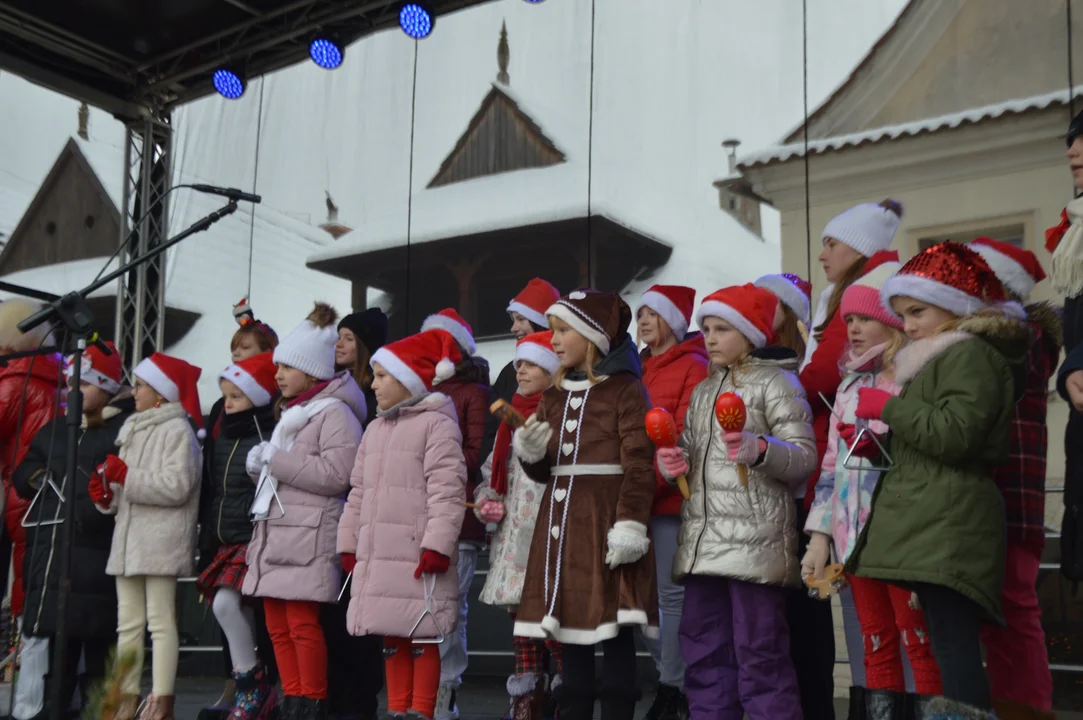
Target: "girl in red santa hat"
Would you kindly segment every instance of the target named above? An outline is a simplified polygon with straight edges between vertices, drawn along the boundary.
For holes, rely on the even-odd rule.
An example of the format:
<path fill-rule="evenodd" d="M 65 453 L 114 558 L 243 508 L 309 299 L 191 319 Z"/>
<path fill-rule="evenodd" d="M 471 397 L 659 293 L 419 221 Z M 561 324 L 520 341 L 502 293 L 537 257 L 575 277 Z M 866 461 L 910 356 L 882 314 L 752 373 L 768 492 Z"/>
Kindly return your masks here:
<path fill-rule="evenodd" d="M 1005 557 L 1005 509 L 991 470 L 1007 460 L 1014 408 L 1025 390 L 1024 364 L 1031 336 L 1018 303 L 1007 303 L 1002 284 L 981 256 L 962 245 L 944 242 L 917 255 L 886 281 L 880 293 L 883 305 L 901 318 L 910 344 L 897 355 L 895 381 L 904 388 L 898 396 L 879 388 L 859 388 L 855 418 L 882 421 L 891 428 L 889 452 L 893 462 L 876 487 L 869 519 L 846 566 L 855 575 L 901 585 L 915 591 L 925 616 L 932 648 L 942 676 L 943 696 L 926 703 L 926 717 L 991 718 L 990 690 L 980 651 L 981 622 L 1003 623 L 1002 603 Z"/>
<path fill-rule="evenodd" d="M 459 423 L 453 402 L 433 387 L 451 378 L 461 358 L 455 338 L 444 330 L 435 328 L 385 346 L 372 355 L 373 387 L 378 403 L 378 416 L 365 433 L 350 477 L 351 488 L 338 532 L 338 548 L 345 568 L 353 573 L 347 628 L 352 635 L 384 635 L 388 714 L 403 718 L 409 712 L 427 720 L 433 719 L 440 676 L 440 654 L 433 642 L 447 641 L 458 619 L 459 591 L 455 567 L 465 499 L 466 472 Z"/>
<path fill-rule="evenodd" d="M 257 485 L 251 511 L 255 526 L 246 556 L 248 567 L 242 586 L 243 595 L 261 598 L 283 689 L 282 713 L 287 717 L 316 718 L 325 716 L 328 685 L 326 643 L 320 621 L 320 604 L 336 602 L 343 578 L 335 547 L 335 535 L 353 459 L 360 441 L 366 409 L 364 395 L 347 369 L 335 374 L 336 312 L 331 306 L 318 302 L 309 316 L 278 344 L 272 356 L 277 368 L 275 379 L 281 396 L 275 407 L 279 420 L 272 434 L 249 451 L 245 466 Z"/>
<path fill-rule="evenodd" d="M 682 506 L 682 526 L 673 575 L 686 586 L 679 641 L 686 662 L 685 687 L 693 717 L 741 717 L 743 710 L 752 720 L 781 720 L 802 717 L 796 677 L 790 654 L 784 588 L 799 583 L 793 488 L 804 481 L 816 459 L 810 409 L 796 376 L 779 361 L 753 354 L 768 345 L 778 300 L 771 292 L 750 284 L 721 289 L 705 298 L 697 313 L 711 363 L 711 374 L 693 393 L 679 446 L 657 450 L 659 468 L 668 479 L 687 473 L 692 498 Z M 723 428 L 718 418 L 717 401 L 725 393 L 739 393 L 747 415 L 742 429 Z"/>
<path fill-rule="evenodd" d="M 646 345 L 641 354 L 643 378 L 652 406 L 665 409 L 673 416 L 678 434 L 683 430 L 687 410 L 693 390 L 708 374 L 708 357 L 701 332 L 688 333 L 695 301 L 695 290 L 690 287 L 655 285 L 642 295 L 637 313 L 638 340 Z M 655 699 L 647 715 L 648 720 L 674 720 L 687 715 L 687 700 L 683 694 L 684 663 L 680 653 L 678 633 L 683 601 L 683 588 L 674 582 L 672 570 L 680 524 L 681 495 L 679 491 L 658 474 L 651 520 L 659 595 L 661 638 L 646 641 L 659 673 L 659 684 Z"/>
<path fill-rule="evenodd" d="M 490 392 L 488 363 L 476 353 L 476 346 L 471 326 L 453 309 L 448 308 L 426 318 L 420 331 L 440 329 L 449 333 L 457 343 L 461 358 L 456 366 L 454 376 L 441 383 L 441 392 L 449 397 L 455 406 L 462 436 L 462 447 L 467 469 L 467 495 L 472 497 L 480 479 L 480 467 L 484 459 L 480 453 L 486 425 L 490 416 L 488 409 Z M 436 709 L 436 720 L 453 720 L 458 717 L 456 696 L 468 664 L 467 635 L 468 600 L 476 569 L 478 552 L 485 543 L 485 529 L 473 513 L 465 510 L 458 550 L 459 615 L 453 635 L 440 645 L 441 663 L 441 680 Z"/>
<path fill-rule="evenodd" d="M 118 655 L 134 657 L 135 662 L 122 681 L 123 700 L 117 717 L 130 720 L 135 714 L 143 662 L 145 629 L 149 628 L 152 642 L 152 690 L 140 717 L 149 720 L 173 720 L 174 688 L 178 659 L 178 634 L 175 610 L 177 578 L 193 573 L 200 486 L 200 449 L 194 427 L 203 423 L 197 388 L 201 370 L 177 358 L 157 353 L 141 361 L 133 371 L 135 411 L 124 423 L 117 436 L 118 455 L 109 454 L 90 479 L 88 491 L 101 511 L 117 515 L 106 572 L 116 577 L 118 604 Z"/>

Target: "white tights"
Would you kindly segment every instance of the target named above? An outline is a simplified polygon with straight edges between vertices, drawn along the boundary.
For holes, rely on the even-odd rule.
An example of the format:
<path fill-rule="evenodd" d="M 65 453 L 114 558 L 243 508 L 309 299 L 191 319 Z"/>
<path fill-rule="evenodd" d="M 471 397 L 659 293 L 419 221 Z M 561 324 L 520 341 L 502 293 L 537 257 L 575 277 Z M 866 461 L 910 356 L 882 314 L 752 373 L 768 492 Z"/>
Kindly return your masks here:
<path fill-rule="evenodd" d="M 255 667 L 258 662 L 256 650 L 255 623 L 252 609 L 242 604 L 242 596 L 238 591 L 222 587 L 215 591 L 212 607 L 213 612 L 226 638 L 235 671 L 245 672 Z"/>

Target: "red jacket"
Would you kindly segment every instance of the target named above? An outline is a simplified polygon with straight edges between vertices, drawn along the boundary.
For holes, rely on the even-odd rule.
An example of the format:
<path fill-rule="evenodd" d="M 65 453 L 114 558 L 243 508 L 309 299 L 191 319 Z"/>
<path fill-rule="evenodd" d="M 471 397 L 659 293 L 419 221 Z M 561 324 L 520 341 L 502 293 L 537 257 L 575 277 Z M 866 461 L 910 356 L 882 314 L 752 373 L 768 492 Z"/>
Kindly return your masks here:
<path fill-rule="evenodd" d="M 679 433 L 683 430 L 685 417 L 694 388 L 707 377 L 709 370 L 709 361 L 702 334 L 696 333 L 659 356 L 651 356 L 649 349 L 644 350 L 641 356 L 643 360 L 642 380 L 647 389 L 652 406 L 663 408 L 673 415 Z M 651 515 L 679 515 L 682 499 L 679 491 L 667 483 L 659 473 Z"/>
<path fill-rule="evenodd" d="M 480 371 L 476 377 L 470 373 L 458 375 L 436 386 L 435 391 L 447 395 L 452 401 L 456 410 L 463 439 L 463 450 L 467 471 L 466 497 L 472 499 L 479 480 L 480 468 L 484 460 L 480 455 L 482 442 L 489 413 L 490 388 L 487 382 L 481 382 L 482 377 Z M 464 518 L 460 539 L 468 541 L 484 542 L 486 535 L 484 527 L 476 518 L 474 512 L 464 508 Z"/>
<path fill-rule="evenodd" d="M 809 361 L 800 372 L 799 379 L 806 392 L 807 398 L 813 413 L 813 426 L 817 443 L 818 458 L 815 472 L 811 475 L 807 484 L 805 499 L 806 509 L 810 506 L 827 446 L 831 415 L 831 407 L 820 397 L 821 393 L 833 406 L 836 392 L 841 380 L 840 360 L 845 352 L 848 342 L 846 322 L 837 309 L 826 326 L 822 337 Z M 897 251 L 887 250 L 878 252 L 868 258 L 863 269 L 863 276 L 886 262 L 898 262 L 899 258 Z"/>
<path fill-rule="evenodd" d="M 56 415 L 59 370 L 59 361 L 52 357 L 39 357 L 34 359 L 26 358 L 13 361 L 5 367 L 0 367 L 0 468 L 6 500 L 5 509 L 5 524 L 13 543 L 13 558 L 12 615 L 22 615 L 24 601 L 23 564 L 26 548 L 26 532 L 20 523 L 30 502 L 18 496 L 11 482 L 11 476 L 14 469 L 23 459 L 35 434 Z"/>

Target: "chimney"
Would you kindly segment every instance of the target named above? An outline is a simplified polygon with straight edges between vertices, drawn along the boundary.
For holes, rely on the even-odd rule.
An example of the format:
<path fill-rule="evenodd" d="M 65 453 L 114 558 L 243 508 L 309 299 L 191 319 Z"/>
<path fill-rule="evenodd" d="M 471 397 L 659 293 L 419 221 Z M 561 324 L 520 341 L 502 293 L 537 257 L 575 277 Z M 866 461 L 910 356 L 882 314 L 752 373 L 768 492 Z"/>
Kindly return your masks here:
<path fill-rule="evenodd" d="M 78 112 L 78 128 L 77 133 L 80 138 L 84 140 L 88 140 L 88 129 L 89 111 L 87 103 L 83 102 L 79 107 Z"/>
<path fill-rule="evenodd" d="M 508 42 L 508 37 L 506 27 L 506 22 L 502 21 L 502 25 L 497 53 L 498 65 L 498 70 L 497 81 L 506 86 L 510 86 L 510 77 L 508 73 L 508 69 L 510 62 L 510 48 Z"/>
<path fill-rule="evenodd" d="M 736 139 L 728 139 L 722 142 L 722 144 L 727 153 L 729 161 L 729 173 L 732 175 L 737 173 L 737 165 L 736 148 L 740 145 L 740 141 Z"/>

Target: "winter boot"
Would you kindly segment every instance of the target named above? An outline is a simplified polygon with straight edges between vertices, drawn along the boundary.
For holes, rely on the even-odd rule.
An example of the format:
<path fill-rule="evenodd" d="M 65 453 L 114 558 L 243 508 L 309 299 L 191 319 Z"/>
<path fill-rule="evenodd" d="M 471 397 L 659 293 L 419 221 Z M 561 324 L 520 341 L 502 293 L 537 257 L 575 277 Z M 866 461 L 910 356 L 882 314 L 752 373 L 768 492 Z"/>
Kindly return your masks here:
<path fill-rule="evenodd" d="M 174 715 L 174 705 L 175 697 L 171 695 L 157 695 L 151 694 L 148 699 L 138 720 L 175 720 Z"/>
<path fill-rule="evenodd" d="M 114 715 L 115 720 L 135 720 L 136 715 L 139 708 L 139 695 L 134 695 L 124 694 L 121 698 Z"/>
<path fill-rule="evenodd" d="M 640 698 L 640 692 L 634 688 L 610 688 L 603 689 L 600 693 L 601 720 L 633 720 L 637 703 Z"/>
<path fill-rule="evenodd" d="M 904 699 L 904 713 L 903 717 L 907 720 L 923 720 L 925 707 L 933 696 L 923 695 L 911 693 L 906 693 Z"/>
<path fill-rule="evenodd" d="M 459 714 L 456 702 L 457 688 L 451 685 L 441 685 L 438 690 L 438 694 L 435 707 L 434 720 L 458 720 Z"/>
<path fill-rule="evenodd" d="M 547 698 L 545 690 L 545 675 L 513 675 L 508 678 L 506 686 L 510 699 L 510 708 L 507 716 L 508 720 L 543 720 L 543 715 Z"/>
<path fill-rule="evenodd" d="M 229 716 L 229 720 L 265 720 L 271 716 L 276 704 L 276 693 L 274 688 L 268 680 L 266 670 L 258 666 L 244 672 L 233 670 L 233 682 L 235 689 L 235 699 Z"/>
<path fill-rule="evenodd" d="M 866 720 L 867 716 L 866 699 L 866 688 L 859 686 L 851 686 L 849 690 L 849 708 L 847 716 L 848 720 Z"/>
<path fill-rule="evenodd" d="M 1039 710 L 1023 703 L 1005 700 L 999 700 L 993 699 L 993 706 L 997 717 L 1001 720 L 1040 720 L 1055 719 L 1055 714 L 1048 712 Z"/>
<path fill-rule="evenodd" d="M 687 720 L 689 715 L 687 699 L 679 688 L 665 684 L 659 684 L 655 698 L 644 719 L 645 720 Z"/>
<path fill-rule="evenodd" d="M 984 710 L 956 701 L 941 697 L 932 697 L 924 706 L 922 720 L 997 720 L 997 716 L 988 710 Z"/>
<path fill-rule="evenodd" d="M 296 716 L 297 720 L 327 720 L 327 704 L 325 700 L 303 697 L 297 698 L 297 707 Z"/>
<path fill-rule="evenodd" d="M 566 684 L 562 684 L 554 689 L 553 694 L 560 720 L 592 720 L 594 712 L 594 694 L 578 691 L 573 688 L 569 688 Z"/>
<path fill-rule="evenodd" d="M 294 696 L 283 696 L 282 700 L 278 707 L 278 720 L 299 720 L 299 702 L 301 698 Z"/>
<path fill-rule="evenodd" d="M 903 693 L 886 690 L 865 690 L 866 706 L 866 719 L 871 720 L 905 720 L 905 697 Z"/>

